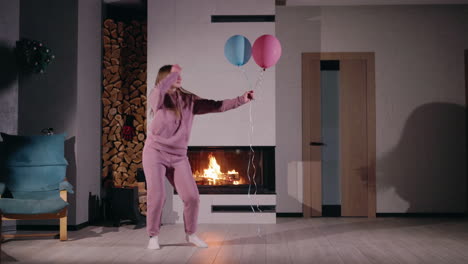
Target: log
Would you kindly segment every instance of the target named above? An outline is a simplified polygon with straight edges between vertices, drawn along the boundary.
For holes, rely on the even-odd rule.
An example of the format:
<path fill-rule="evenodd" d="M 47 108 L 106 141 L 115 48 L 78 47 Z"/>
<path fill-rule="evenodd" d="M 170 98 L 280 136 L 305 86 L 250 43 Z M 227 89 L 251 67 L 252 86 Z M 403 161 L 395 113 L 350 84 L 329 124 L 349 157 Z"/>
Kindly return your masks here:
<path fill-rule="evenodd" d="M 117 140 L 116 135 L 112 134 L 111 133 L 108 137 L 109 142 L 110 141 L 114 141 Z"/>
<path fill-rule="evenodd" d="M 140 106 L 141 104 L 141 98 L 137 97 L 138 98 L 132 98 L 134 99 L 130 100 L 130 103 L 133 105 Z"/>
<path fill-rule="evenodd" d="M 109 112 L 108 115 L 113 116 L 117 114 L 117 109 L 115 108 L 110 108 L 108 112 Z M 109 119 L 111 118 L 110 116 Z"/>
<path fill-rule="evenodd" d="M 139 107 L 136 112 L 140 115 L 143 116 L 145 115 L 146 111 L 147 110 L 143 107 Z"/>
<path fill-rule="evenodd" d="M 144 84 L 142 85 L 138 88 L 141 94 L 146 94 L 147 88 L 147 86 L 148 85 Z"/>
<path fill-rule="evenodd" d="M 115 74 L 116 73 L 118 72 L 119 68 L 119 66 L 117 65 L 113 65 L 115 66 L 110 66 L 109 68 L 111 72 Z"/>
<path fill-rule="evenodd" d="M 115 27 L 114 28 L 115 24 L 114 21 L 111 19 L 106 19 L 103 24 L 104 24 L 104 27 L 108 29 L 114 29 Z"/>
<path fill-rule="evenodd" d="M 118 22 L 117 25 L 117 29 L 119 36 L 123 36 L 124 34 L 124 28 L 125 26 L 123 22 Z"/>
<path fill-rule="evenodd" d="M 104 107 L 103 110 L 103 116 L 107 116 L 111 107 L 111 105 L 108 105 Z"/>
<path fill-rule="evenodd" d="M 122 104 L 120 101 L 114 101 L 116 102 L 112 103 L 112 107 L 116 108 L 117 107 Z"/>
<path fill-rule="evenodd" d="M 114 118 L 110 123 L 110 126 L 114 126 L 120 123 Z"/>
<path fill-rule="evenodd" d="M 117 149 L 113 149 L 107 153 L 111 156 L 117 155 L 116 154 L 118 153 Z"/>
<path fill-rule="evenodd" d="M 117 170 L 117 172 L 127 172 L 127 168 L 123 167 L 118 167 Z"/>
<path fill-rule="evenodd" d="M 106 154 L 103 154 L 102 158 L 104 161 L 108 161 L 111 156 L 109 153 L 104 153 Z"/>
<path fill-rule="evenodd" d="M 129 155 L 124 155 L 124 160 L 128 163 L 130 164 L 132 161 L 132 160 Z"/>
<path fill-rule="evenodd" d="M 112 77 L 109 82 L 111 83 L 115 83 L 116 81 L 120 79 L 120 75 L 117 73 L 113 75 L 112 76 Z"/>
<path fill-rule="evenodd" d="M 109 125 L 109 121 L 107 119 L 103 119 L 102 122 L 102 127 L 105 127 Z"/>
<path fill-rule="evenodd" d="M 118 149 L 121 144 L 122 146 L 122 142 L 120 141 L 115 141 L 114 144 L 115 148 L 117 148 Z"/>
<path fill-rule="evenodd" d="M 118 149 L 119 153 L 120 152 L 125 150 L 125 145 L 122 144 Z"/>
<path fill-rule="evenodd" d="M 107 98 L 102 98 L 102 102 L 104 106 L 107 106 L 111 104 L 111 101 Z"/>
<path fill-rule="evenodd" d="M 119 114 L 127 113 L 127 110 L 124 111 L 124 104 L 120 104 L 117 108 Z"/>
<path fill-rule="evenodd" d="M 102 175 L 103 177 L 107 177 L 107 176 L 109 172 L 109 167 L 105 166 L 102 170 Z"/>
<path fill-rule="evenodd" d="M 111 160 L 112 163 L 119 164 L 122 162 L 122 159 L 117 156 L 113 156 Z"/>
<path fill-rule="evenodd" d="M 134 148 L 128 148 L 127 147 L 126 152 L 130 157 L 135 154 L 135 152 Z"/>
<path fill-rule="evenodd" d="M 141 83 L 145 83 L 147 78 L 147 74 L 146 71 L 141 70 L 140 75 L 139 73 L 138 78 L 141 82 Z M 139 84 L 138 86 L 140 86 Z"/>
<path fill-rule="evenodd" d="M 139 98 L 140 92 L 139 90 L 135 90 L 130 94 L 130 98 L 136 98 L 140 99 L 140 101 L 137 103 L 132 103 L 132 101 L 130 101 L 131 103 L 136 105 L 140 105 L 141 103 L 141 99 Z"/>
<path fill-rule="evenodd" d="M 117 128 L 117 126 L 112 126 L 114 127 L 111 127 L 109 134 L 110 135 L 115 135 L 115 132 Z"/>
<path fill-rule="evenodd" d="M 135 80 L 133 83 L 134 86 L 137 87 L 141 86 L 143 84 L 142 81 L 138 80 Z M 146 75 L 145 73 L 145 77 L 146 79 Z M 138 75 L 139 76 L 141 73 Z"/>

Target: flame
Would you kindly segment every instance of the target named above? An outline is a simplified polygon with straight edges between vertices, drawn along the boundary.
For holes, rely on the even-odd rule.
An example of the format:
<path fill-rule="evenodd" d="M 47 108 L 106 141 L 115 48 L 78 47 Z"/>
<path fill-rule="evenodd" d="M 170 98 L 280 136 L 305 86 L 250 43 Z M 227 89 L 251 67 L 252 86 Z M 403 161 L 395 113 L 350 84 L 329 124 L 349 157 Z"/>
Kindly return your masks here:
<path fill-rule="evenodd" d="M 217 185 L 230 184 L 237 185 L 241 183 L 238 179 L 239 173 L 235 170 L 230 170 L 226 173 L 222 173 L 220 165 L 217 162 L 216 158 L 210 153 L 208 157 L 209 159 L 209 165 L 207 169 L 205 169 L 202 175 L 197 170 L 194 175 L 195 179 L 203 178 L 207 180 L 208 185 Z"/>

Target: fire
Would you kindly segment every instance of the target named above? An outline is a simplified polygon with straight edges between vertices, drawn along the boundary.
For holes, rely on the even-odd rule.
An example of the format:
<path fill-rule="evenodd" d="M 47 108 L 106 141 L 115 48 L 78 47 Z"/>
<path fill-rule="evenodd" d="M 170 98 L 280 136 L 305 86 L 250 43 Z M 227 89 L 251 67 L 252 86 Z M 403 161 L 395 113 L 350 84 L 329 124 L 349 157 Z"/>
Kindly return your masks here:
<path fill-rule="evenodd" d="M 234 170 L 230 170 L 226 173 L 222 173 L 220 165 L 217 162 L 216 158 L 210 153 L 208 157 L 209 159 L 209 164 L 208 168 L 204 170 L 203 174 L 197 171 L 193 175 L 197 183 L 201 185 L 236 185 L 241 184 L 238 172 Z"/>

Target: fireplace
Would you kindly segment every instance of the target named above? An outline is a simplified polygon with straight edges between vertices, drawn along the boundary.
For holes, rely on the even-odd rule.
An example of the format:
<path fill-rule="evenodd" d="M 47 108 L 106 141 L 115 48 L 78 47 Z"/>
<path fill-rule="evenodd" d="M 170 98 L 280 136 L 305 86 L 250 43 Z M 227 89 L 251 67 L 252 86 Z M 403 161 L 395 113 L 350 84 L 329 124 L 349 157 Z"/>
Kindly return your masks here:
<path fill-rule="evenodd" d="M 192 174 L 197 184 L 200 194 L 247 194 L 249 187 L 249 175 L 251 186 L 250 194 L 255 193 L 255 187 L 253 179 L 254 174 L 257 187 L 257 194 L 275 194 L 275 166 L 274 147 L 268 146 L 260 146 L 252 147 L 252 152 L 250 147 L 227 147 L 223 147 L 189 147 L 188 152 L 188 156 L 192 170 Z M 253 154 L 253 162 L 248 165 Z"/>

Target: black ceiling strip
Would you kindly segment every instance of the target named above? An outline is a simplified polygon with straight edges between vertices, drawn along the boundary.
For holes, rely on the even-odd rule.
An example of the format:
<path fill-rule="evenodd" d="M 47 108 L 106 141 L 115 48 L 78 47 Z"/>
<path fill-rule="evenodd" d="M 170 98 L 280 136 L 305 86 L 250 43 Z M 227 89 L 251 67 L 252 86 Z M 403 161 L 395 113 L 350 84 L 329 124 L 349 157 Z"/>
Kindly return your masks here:
<path fill-rule="evenodd" d="M 232 23 L 251 22 L 275 22 L 275 15 L 212 15 L 211 18 L 211 22 L 214 23 Z"/>

